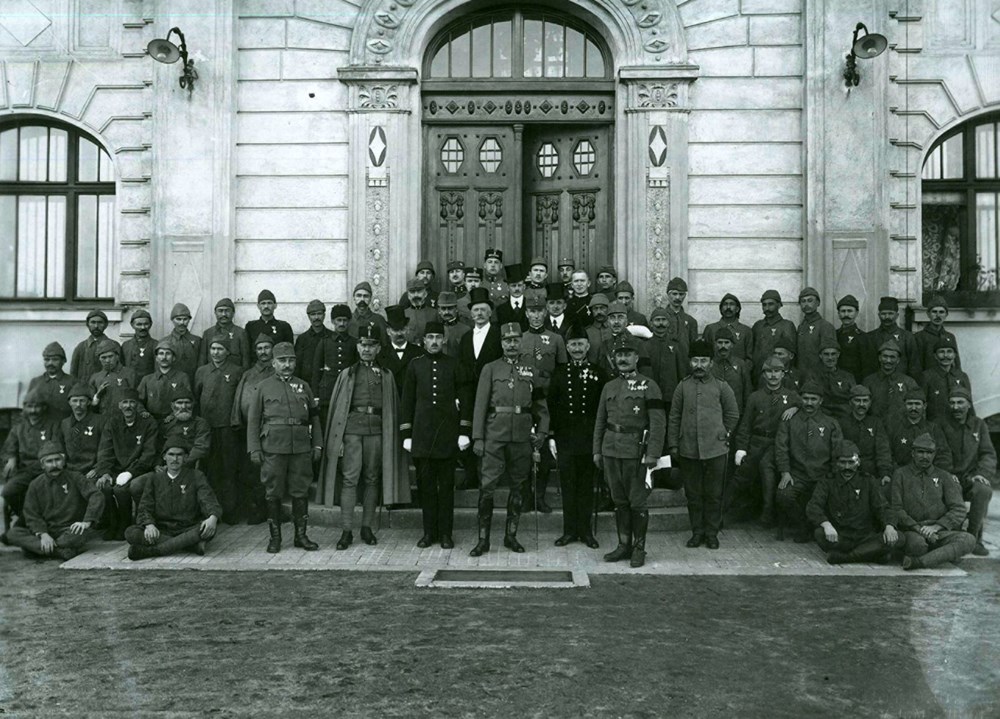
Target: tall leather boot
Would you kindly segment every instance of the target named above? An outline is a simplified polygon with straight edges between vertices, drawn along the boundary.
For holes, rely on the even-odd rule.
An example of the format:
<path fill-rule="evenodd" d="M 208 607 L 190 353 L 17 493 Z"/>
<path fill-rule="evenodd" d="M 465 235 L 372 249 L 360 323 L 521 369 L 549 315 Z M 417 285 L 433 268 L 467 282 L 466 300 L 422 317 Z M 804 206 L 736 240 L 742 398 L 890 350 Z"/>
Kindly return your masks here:
<path fill-rule="evenodd" d="M 277 498 L 267 500 L 269 540 L 266 550 L 269 553 L 276 553 L 280 552 L 282 539 L 281 534 L 281 515 L 282 511 L 281 500 Z"/>
<path fill-rule="evenodd" d="M 479 500 L 478 513 L 478 540 L 476 545 L 470 552 L 470 556 L 477 557 L 489 552 L 490 548 L 490 535 L 493 512 L 493 501 L 492 497 L 485 498 L 481 496 Z"/>
<path fill-rule="evenodd" d="M 306 533 L 308 516 L 307 512 L 308 504 L 308 498 L 292 498 L 292 510 L 294 529 L 294 546 L 309 551 L 315 551 L 319 549 L 319 545 L 313 541 L 309 539 Z"/>
<path fill-rule="evenodd" d="M 518 541 L 516 537 L 520 517 L 522 510 L 522 495 L 519 486 L 515 485 L 511 489 L 508 497 L 504 539 L 503 543 L 505 547 L 516 553 L 525 553 L 525 548 Z M 529 494 L 532 492 L 529 487 Z"/>
<path fill-rule="evenodd" d="M 608 562 L 615 562 L 630 558 L 632 553 L 631 538 L 631 521 L 630 510 L 626 508 L 615 508 L 615 514 L 618 540 L 619 544 L 615 549 L 604 555 L 604 560 Z"/>
<path fill-rule="evenodd" d="M 633 510 L 630 517 L 632 525 L 631 530 L 633 538 L 633 543 L 630 564 L 631 568 L 638 568 L 644 565 L 646 556 L 645 549 L 646 535 L 648 526 L 649 514 L 648 510 Z"/>

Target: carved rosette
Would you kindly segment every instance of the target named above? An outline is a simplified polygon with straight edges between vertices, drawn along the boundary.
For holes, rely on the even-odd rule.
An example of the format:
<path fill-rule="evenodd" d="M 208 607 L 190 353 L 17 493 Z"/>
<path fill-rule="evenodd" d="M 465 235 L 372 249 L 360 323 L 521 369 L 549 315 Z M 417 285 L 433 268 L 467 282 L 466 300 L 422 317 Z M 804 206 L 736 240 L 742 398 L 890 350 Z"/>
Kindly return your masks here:
<path fill-rule="evenodd" d="M 389 188 L 387 184 L 382 186 L 368 186 L 366 196 L 366 222 L 364 277 L 371 283 L 373 291 L 372 309 L 379 310 L 390 303 L 388 296 L 388 239 L 389 217 Z"/>
<path fill-rule="evenodd" d="M 666 286 L 670 276 L 669 264 L 670 250 L 670 185 L 669 176 L 654 182 L 647 182 L 646 193 L 647 219 L 647 286 L 652 308 L 666 306 Z"/>

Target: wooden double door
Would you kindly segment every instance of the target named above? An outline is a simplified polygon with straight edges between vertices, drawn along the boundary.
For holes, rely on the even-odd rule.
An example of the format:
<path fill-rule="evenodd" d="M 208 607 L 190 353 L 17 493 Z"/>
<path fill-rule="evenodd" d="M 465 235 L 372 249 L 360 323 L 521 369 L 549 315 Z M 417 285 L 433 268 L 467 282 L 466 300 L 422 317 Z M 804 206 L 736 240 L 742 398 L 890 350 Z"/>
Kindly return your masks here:
<path fill-rule="evenodd" d="M 612 176 L 613 154 L 610 125 L 565 125 L 543 124 L 503 125 L 428 125 L 424 126 L 424 194 L 421 257 L 432 260 L 441 277 L 450 259 L 461 259 L 469 266 L 482 266 L 484 253 L 489 247 L 503 250 L 505 264 L 527 264 L 533 256 L 544 256 L 549 262 L 550 276 L 554 276 L 559 258 L 572 257 L 577 267 L 587 270 L 593 276 L 599 266 L 613 262 Z"/>

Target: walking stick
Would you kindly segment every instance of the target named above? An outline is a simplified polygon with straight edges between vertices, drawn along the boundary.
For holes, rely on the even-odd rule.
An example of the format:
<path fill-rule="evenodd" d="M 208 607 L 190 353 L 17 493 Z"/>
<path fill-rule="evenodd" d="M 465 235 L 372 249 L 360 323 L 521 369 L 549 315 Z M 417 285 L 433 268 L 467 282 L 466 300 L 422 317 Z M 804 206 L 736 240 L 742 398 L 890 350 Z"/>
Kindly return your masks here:
<path fill-rule="evenodd" d="M 534 492 L 534 489 L 537 485 L 537 481 L 539 470 L 539 464 L 541 460 L 540 450 L 533 448 L 532 454 L 531 483 L 531 491 Z M 535 527 L 536 552 L 540 552 L 539 527 L 539 520 L 538 516 L 540 512 L 536 507 L 534 513 Z"/>

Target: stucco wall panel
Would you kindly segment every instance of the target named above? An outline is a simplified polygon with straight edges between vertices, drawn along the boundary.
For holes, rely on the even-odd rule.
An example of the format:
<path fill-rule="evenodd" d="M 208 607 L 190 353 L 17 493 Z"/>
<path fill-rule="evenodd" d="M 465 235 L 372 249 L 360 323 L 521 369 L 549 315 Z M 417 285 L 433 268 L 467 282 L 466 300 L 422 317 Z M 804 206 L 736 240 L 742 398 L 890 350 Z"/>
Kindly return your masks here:
<path fill-rule="evenodd" d="M 296 209 L 277 210 L 265 208 L 256 209 L 252 208 L 236 209 L 236 234 L 238 238 L 255 239 L 338 239 L 347 238 L 347 207 L 338 208 Z"/>

